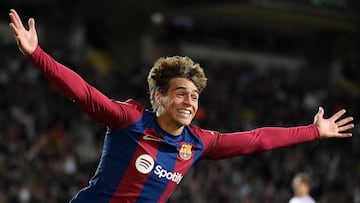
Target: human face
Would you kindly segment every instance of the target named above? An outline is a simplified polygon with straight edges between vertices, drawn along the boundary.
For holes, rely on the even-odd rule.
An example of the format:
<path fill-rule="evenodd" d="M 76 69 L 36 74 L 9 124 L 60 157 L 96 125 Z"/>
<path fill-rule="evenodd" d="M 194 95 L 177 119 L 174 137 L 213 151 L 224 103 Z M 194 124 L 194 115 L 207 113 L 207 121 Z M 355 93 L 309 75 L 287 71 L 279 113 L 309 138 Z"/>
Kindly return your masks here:
<path fill-rule="evenodd" d="M 185 125 L 189 125 L 194 117 L 198 109 L 199 92 L 197 88 L 193 82 L 185 78 L 176 77 L 170 80 L 170 84 L 168 89 L 165 95 L 158 92 L 156 95 L 159 104 L 159 108 L 157 112 L 157 119 L 159 124 L 163 129 L 171 134 L 176 135 L 180 134 L 182 130 Z"/>
<path fill-rule="evenodd" d="M 295 191 L 296 196 L 303 196 L 308 195 L 310 190 L 310 186 L 306 183 L 298 178 L 298 179 L 295 180 L 294 189 L 294 193 Z"/>

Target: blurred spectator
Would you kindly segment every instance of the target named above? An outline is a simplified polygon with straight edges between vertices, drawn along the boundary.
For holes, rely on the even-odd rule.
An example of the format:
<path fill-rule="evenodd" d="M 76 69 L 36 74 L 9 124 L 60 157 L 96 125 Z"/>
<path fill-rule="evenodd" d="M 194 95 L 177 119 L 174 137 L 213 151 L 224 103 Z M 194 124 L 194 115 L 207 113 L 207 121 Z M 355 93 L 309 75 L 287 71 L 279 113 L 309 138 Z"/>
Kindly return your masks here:
<path fill-rule="evenodd" d="M 315 200 L 311 197 L 310 193 L 311 187 L 311 180 L 309 176 L 305 173 L 297 173 L 294 177 L 291 184 L 294 194 L 294 196 L 290 199 L 289 203 L 315 203 Z"/>

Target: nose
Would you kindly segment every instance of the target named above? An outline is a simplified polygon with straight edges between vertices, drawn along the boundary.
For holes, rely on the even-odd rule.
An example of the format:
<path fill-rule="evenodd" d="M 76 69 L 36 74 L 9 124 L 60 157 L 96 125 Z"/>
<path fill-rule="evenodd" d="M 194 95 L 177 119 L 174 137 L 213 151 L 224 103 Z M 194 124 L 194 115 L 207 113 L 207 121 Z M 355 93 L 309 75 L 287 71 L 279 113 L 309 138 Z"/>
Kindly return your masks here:
<path fill-rule="evenodd" d="M 183 102 L 188 105 L 190 106 L 192 104 L 192 100 L 191 95 L 186 95 L 184 98 Z"/>

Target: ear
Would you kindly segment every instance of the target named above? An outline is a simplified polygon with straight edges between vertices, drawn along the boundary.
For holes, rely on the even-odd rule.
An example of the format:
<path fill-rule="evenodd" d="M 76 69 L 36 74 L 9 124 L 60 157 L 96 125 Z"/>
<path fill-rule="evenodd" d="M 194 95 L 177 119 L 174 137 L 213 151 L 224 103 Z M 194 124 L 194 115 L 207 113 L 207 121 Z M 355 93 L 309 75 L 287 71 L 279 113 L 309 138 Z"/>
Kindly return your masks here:
<path fill-rule="evenodd" d="M 155 93 L 155 100 L 158 105 L 162 104 L 162 95 L 159 91 Z"/>

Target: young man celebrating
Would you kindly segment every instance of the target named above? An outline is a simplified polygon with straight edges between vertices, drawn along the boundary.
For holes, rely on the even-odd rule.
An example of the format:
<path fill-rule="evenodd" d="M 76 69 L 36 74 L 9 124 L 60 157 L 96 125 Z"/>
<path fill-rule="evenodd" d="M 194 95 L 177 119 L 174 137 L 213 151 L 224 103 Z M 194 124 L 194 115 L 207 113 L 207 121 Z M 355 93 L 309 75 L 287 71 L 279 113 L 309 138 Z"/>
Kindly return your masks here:
<path fill-rule="evenodd" d="M 122 102 L 110 99 L 85 81 L 77 74 L 67 67 L 59 63 L 41 49 L 38 42 L 34 19 L 30 18 L 28 22 L 29 30 L 25 29 L 19 16 L 15 10 L 11 9 L 9 14 L 11 21 L 10 25 L 20 50 L 44 75 L 92 117 L 108 127 L 106 134 L 101 158 L 95 174 L 87 187 L 83 189 L 70 201 L 74 203 L 83 202 L 89 203 L 116 202 L 166 202 L 190 167 L 202 159 L 222 159 L 277 148 L 328 137 L 349 137 L 353 134 L 344 132 L 353 128 L 352 117 L 341 118 L 346 110 L 341 110 L 327 119 L 323 118 L 324 110 L 320 107 L 313 124 L 289 128 L 271 127 L 255 129 L 251 131 L 242 132 L 222 133 L 215 131 L 204 130 L 191 124 L 198 109 L 199 95 L 206 85 L 207 79 L 202 68 L 187 57 L 174 56 L 160 59 L 156 61 L 148 76 L 150 99 L 153 111 L 148 111 L 140 104 L 132 99 Z"/>

